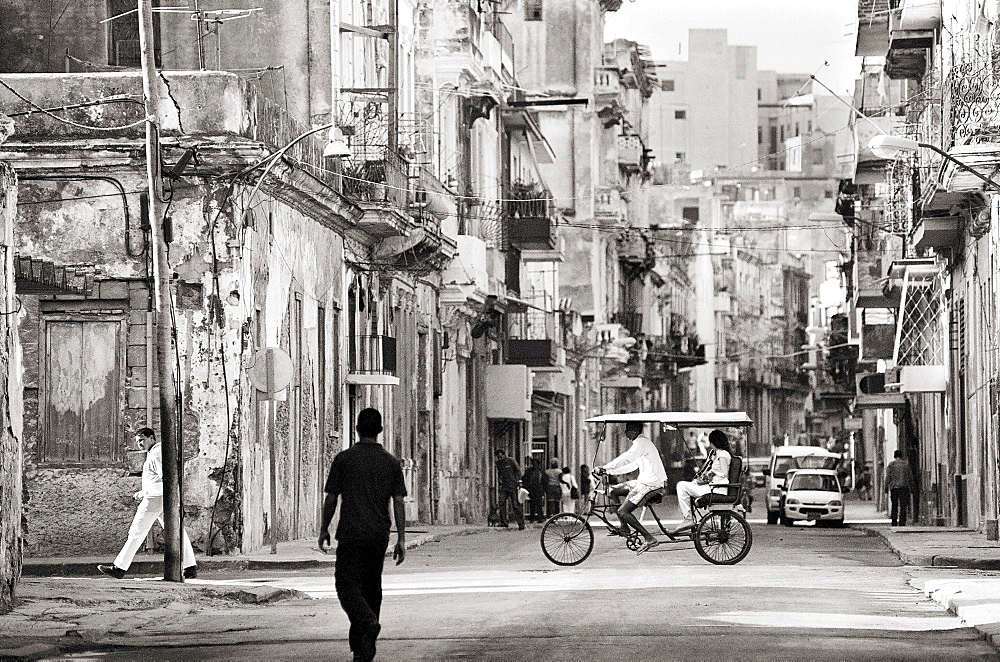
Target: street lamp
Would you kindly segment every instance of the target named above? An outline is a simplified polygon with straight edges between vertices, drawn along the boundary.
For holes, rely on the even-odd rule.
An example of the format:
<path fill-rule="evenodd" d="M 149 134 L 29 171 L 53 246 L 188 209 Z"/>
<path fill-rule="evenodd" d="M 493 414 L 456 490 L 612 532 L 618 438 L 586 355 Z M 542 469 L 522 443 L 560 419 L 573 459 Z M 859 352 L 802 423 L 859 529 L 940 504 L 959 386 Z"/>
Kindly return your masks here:
<path fill-rule="evenodd" d="M 869 142 L 869 148 L 876 157 L 890 160 L 895 159 L 907 154 L 916 153 L 920 147 L 932 150 L 961 169 L 972 174 L 995 189 L 1000 191 L 1000 183 L 983 175 L 973 168 L 963 163 L 945 151 L 931 144 L 918 142 L 918 141 L 900 136 L 886 135 L 876 135 Z"/>

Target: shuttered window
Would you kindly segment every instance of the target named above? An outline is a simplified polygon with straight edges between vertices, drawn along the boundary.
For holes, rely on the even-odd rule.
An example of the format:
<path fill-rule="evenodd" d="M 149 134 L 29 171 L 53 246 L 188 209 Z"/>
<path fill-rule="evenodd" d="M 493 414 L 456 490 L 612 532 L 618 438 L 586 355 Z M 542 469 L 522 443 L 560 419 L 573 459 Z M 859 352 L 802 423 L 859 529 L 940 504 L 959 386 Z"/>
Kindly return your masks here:
<path fill-rule="evenodd" d="M 68 319 L 45 319 L 42 323 L 44 348 L 40 348 L 40 413 L 41 417 L 40 462 L 95 463 L 115 461 L 121 456 L 122 437 L 121 424 L 124 325 L 121 319 L 76 320 Z"/>

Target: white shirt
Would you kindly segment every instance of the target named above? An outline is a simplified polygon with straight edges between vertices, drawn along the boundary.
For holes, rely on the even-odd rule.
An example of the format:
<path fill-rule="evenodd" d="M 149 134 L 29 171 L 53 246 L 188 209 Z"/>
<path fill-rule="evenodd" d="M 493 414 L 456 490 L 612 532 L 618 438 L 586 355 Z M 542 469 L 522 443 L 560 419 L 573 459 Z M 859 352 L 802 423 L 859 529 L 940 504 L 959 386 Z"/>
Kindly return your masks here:
<path fill-rule="evenodd" d="M 143 467 L 141 492 L 144 497 L 155 497 L 163 495 L 162 460 L 161 445 L 158 441 L 154 446 L 147 451 L 147 455 Z"/>
<path fill-rule="evenodd" d="M 667 477 L 662 460 L 658 451 L 650 439 L 644 435 L 640 434 L 633 441 L 630 449 L 604 466 L 608 473 L 615 475 L 625 474 L 638 469 L 639 473 L 636 481 L 641 484 L 653 486 L 657 488 L 662 487 L 667 480 Z"/>
<path fill-rule="evenodd" d="M 731 462 L 731 454 L 727 451 L 720 449 L 715 449 L 715 455 L 709 471 L 711 475 L 710 484 L 729 484 L 729 479 L 728 475 Z"/>

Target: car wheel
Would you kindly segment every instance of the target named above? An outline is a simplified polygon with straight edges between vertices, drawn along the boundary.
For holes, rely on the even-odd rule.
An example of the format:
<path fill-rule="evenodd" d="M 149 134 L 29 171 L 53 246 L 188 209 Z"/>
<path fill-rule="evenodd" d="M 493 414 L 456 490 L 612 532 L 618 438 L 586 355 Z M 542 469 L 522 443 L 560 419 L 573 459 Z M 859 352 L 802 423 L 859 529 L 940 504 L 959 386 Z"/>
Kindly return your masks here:
<path fill-rule="evenodd" d="M 779 513 L 776 511 L 767 510 L 767 524 L 772 525 L 777 524 L 779 517 Z"/>
<path fill-rule="evenodd" d="M 845 526 L 845 522 L 843 518 L 838 520 L 832 520 L 828 522 L 828 526 L 836 528 L 841 528 Z"/>
<path fill-rule="evenodd" d="M 783 526 L 788 527 L 793 526 L 794 520 L 790 519 L 785 514 L 783 510 L 780 514 L 780 521 Z"/>

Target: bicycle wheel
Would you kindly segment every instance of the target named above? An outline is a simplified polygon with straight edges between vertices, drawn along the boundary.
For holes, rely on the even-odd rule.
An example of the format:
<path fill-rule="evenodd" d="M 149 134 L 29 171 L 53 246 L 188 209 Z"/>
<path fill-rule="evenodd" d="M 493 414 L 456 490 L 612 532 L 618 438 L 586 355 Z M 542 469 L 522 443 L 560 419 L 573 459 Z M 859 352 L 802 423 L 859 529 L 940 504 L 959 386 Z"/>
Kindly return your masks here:
<path fill-rule="evenodd" d="M 706 560 L 715 564 L 731 565 L 737 563 L 747 556 L 752 544 L 752 532 L 746 520 L 738 513 L 730 511 L 711 512 L 700 521 L 693 536 L 697 551 Z"/>
<path fill-rule="evenodd" d="M 560 513 L 550 518 L 545 522 L 541 534 L 541 544 L 543 552 L 548 559 L 556 565 L 565 566 L 571 566 L 580 564 L 590 555 L 594 544 L 594 533 L 587 520 L 582 516 L 572 513 Z"/>

